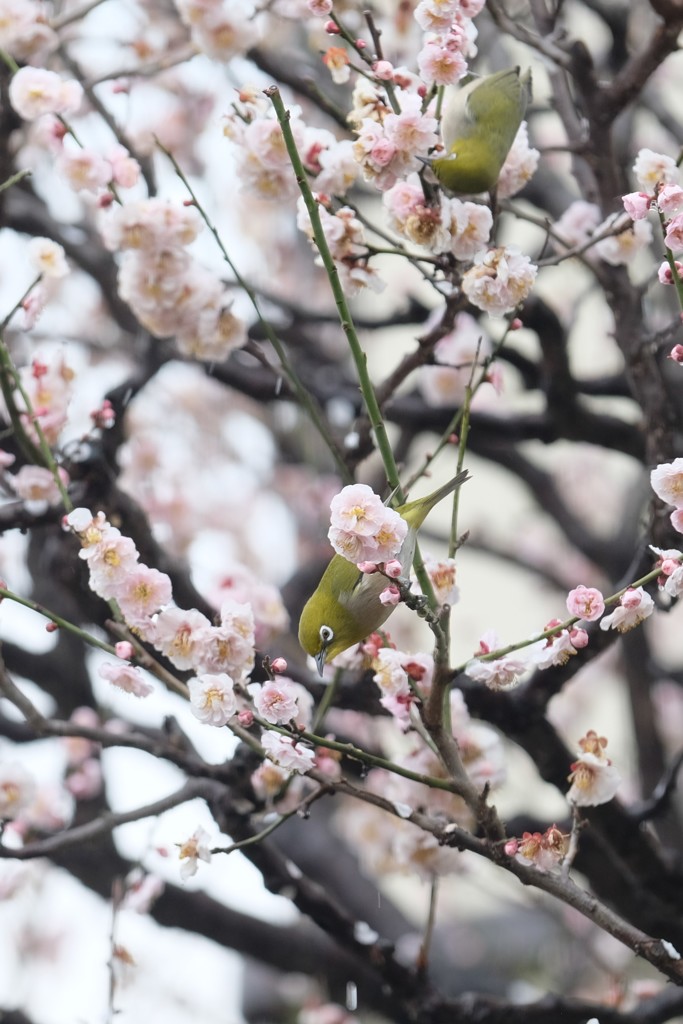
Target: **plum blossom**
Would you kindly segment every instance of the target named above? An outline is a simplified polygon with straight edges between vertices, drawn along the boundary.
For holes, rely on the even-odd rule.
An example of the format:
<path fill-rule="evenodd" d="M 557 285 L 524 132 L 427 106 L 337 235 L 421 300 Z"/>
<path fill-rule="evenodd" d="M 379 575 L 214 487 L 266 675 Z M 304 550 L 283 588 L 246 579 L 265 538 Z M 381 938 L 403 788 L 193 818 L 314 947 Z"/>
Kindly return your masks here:
<path fill-rule="evenodd" d="M 232 678 L 224 673 L 214 675 L 205 674 L 192 678 L 188 682 L 188 686 L 190 698 L 190 707 L 193 715 L 202 722 L 217 727 L 223 727 L 237 711 L 237 700 L 234 691 L 234 683 Z"/>
<path fill-rule="evenodd" d="M 532 863 L 541 870 L 550 871 L 558 867 L 564 859 L 569 847 L 569 837 L 561 832 L 557 825 L 552 825 L 543 833 L 537 832 L 533 833 L 524 832 L 521 839 L 511 839 L 505 846 L 505 852 L 510 856 L 514 856 L 522 863 Z"/>
<path fill-rule="evenodd" d="M 480 383 L 483 370 L 474 364 L 481 364 L 491 354 L 492 348 L 490 339 L 479 323 L 469 313 L 461 312 L 456 316 L 452 330 L 438 341 L 434 349 L 435 366 L 424 367 L 420 373 L 419 386 L 427 402 L 433 406 L 460 405 L 464 399 L 467 386 L 472 382 L 476 386 Z"/>
<path fill-rule="evenodd" d="M 444 204 L 437 206 L 428 206 L 417 174 L 412 174 L 405 180 L 401 180 L 384 192 L 383 203 L 388 212 L 390 227 L 416 244 L 424 246 L 431 251 L 437 253 L 444 252 L 448 249 L 451 238 L 448 228 L 444 220 Z"/>
<path fill-rule="evenodd" d="M 497 185 L 497 194 L 499 199 L 508 198 L 517 194 L 531 179 L 536 171 L 540 158 L 540 152 L 529 144 L 527 123 L 523 121 L 520 126 L 514 141 L 501 170 Z"/>
<path fill-rule="evenodd" d="M 677 184 L 665 184 L 657 192 L 656 198 L 657 206 L 661 213 L 668 217 L 674 217 L 683 211 L 683 189 Z"/>
<path fill-rule="evenodd" d="M 659 556 L 656 565 L 660 567 L 662 575 L 658 579 L 659 586 L 672 597 L 679 597 L 683 591 L 683 553 L 676 549 L 664 550 L 651 546 L 651 550 Z"/>
<path fill-rule="evenodd" d="M 467 73 L 468 67 L 465 57 L 458 47 L 450 44 L 450 36 L 445 41 L 438 39 L 429 39 L 417 56 L 417 64 L 421 78 L 428 84 L 445 85 L 452 85 L 456 83 Z"/>
<path fill-rule="evenodd" d="M 58 279 L 68 274 L 69 269 L 63 247 L 51 239 L 42 237 L 33 237 L 28 244 L 28 251 L 30 260 L 34 268 L 45 277 Z"/>
<path fill-rule="evenodd" d="M 519 683 L 521 677 L 528 669 L 528 657 L 523 651 L 515 652 L 496 659 L 485 661 L 479 660 L 484 656 L 488 655 L 501 645 L 494 631 L 489 631 L 480 638 L 479 648 L 475 653 L 475 657 L 469 661 L 465 668 L 466 673 L 474 680 L 482 683 L 492 690 L 505 690 L 513 688 Z"/>
<path fill-rule="evenodd" d="M 531 650 L 533 663 L 541 670 L 554 666 L 566 664 L 569 659 L 577 653 L 577 648 L 586 646 L 587 634 L 582 630 L 569 630 L 565 629 L 548 637 L 534 645 Z M 551 629 L 561 624 L 560 620 L 553 620 L 544 628 Z"/>
<path fill-rule="evenodd" d="M 18 497 L 22 499 L 27 510 L 35 515 L 40 515 L 50 507 L 59 504 L 62 500 L 62 496 L 52 471 L 43 467 L 27 464 L 20 468 L 12 478 L 12 486 Z M 69 485 L 69 475 L 60 467 L 57 471 L 64 487 Z"/>
<path fill-rule="evenodd" d="M 493 222 L 492 213 L 488 206 L 467 201 L 462 201 L 454 197 L 450 198 L 443 197 L 443 219 L 448 228 L 450 235 L 449 249 L 458 260 L 470 260 L 486 249 L 488 243 Z"/>
<path fill-rule="evenodd" d="M 229 0 L 229 3 L 221 0 L 176 0 L 176 5 L 183 21 L 189 27 L 193 41 L 200 50 L 208 56 L 224 64 L 236 56 L 244 53 L 257 42 L 259 37 L 258 22 L 254 19 L 255 7 L 249 0 Z"/>
<path fill-rule="evenodd" d="M 580 750 L 576 761 L 572 764 L 569 779 L 571 787 L 567 795 L 568 800 L 578 806 L 596 806 L 607 802 L 613 798 L 621 782 L 621 778 L 618 771 L 604 753 L 608 740 L 599 736 L 591 729 L 583 739 L 579 741 Z"/>
<path fill-rule="evenodd" d="M 138 564 L 133 570 L 126 573 L 115 587 L 113 594 L 126 621 L 130 626 L 143 628 L 148 625 L 150 618 L 161 608 L 170 603 L 172 596 L 172 582 L 166 574 L 142 564 Z"/>
<path fill-rule="evenodd" d="M 524 255 L 513 248 L 498 247 L 476 256 L 474 266 L 465 273 L 462 284 L 463 290 L 473 305 L 492 316 L 502 316 L 514 310 L 528 295 L 533 285 L 537 272 L 537 267 Z"/>
<path fill-rule="evenodd" d="M 579 247 L 585 245 L 589 240 L 600 222 L 601 211 L 598 205 L 584 200 L 576 200 L 568 206 L 564 213 L 556 223 L 554 229 L 554 235 L 560 238 L 569 247 Z"/>
<path fill-rule="evenodd" d="M 647 148 L 643 148 L 639 151 L 633 166 L 633 171 L 639 185 L 643 190 L 653 194 L 658 184 L 662 183 L 667 184 L 677 182 L 679 173 L 674 159 L 668 156 L 657 153 Z"/>
<path fill-rule="evenodd" d="M 80 105 L 83 93 L 81 85 L 75 80 L 64 80 L 54 72 L 41 68 L 26 66 L 19 69 L 12 77 L 9 88 L 9 97 L 11 105 L 18 115 L 25 120 L 32 121 L 45 114 L 68 114 L 77 110 Z"/>
<path fill-rule="evenodd" d="M 199 860 L 209 863 L 211 859 L 211 850 L 208 842 L 210 838 L 209 834 L 203 827 L 199 826 L 190 837 L 181 844 L 178 844 L 179 850 L 179 858 L 182 862 L 180 869 L 181 880 L 185 881 L 197 873 Z"/>
<path fill-rule="evenodd" d="M 328 537 L 335 551 L 355 563 L 368 561 L 376 563 L 386 562 L 398 554 L 408 533 L 408 525 L 396 511 L 385 506 L 371 488 L 363 484 L 346 485 L 331 501 L 331 524 Z"/>
<path fill-rule="evenodd" d="M 178 669 L 188 669 L 193 667 L 197 658 L 197 646 L 200 642 L 203 630 L 211 626 L 209 619 L 196 609 L 184 610 L 174 606 L 165 608 L 156 618 L 154 630 L 154 646 Z"/>
<path fill-rule="evenodd" d="M 288 772 L 306 773 L 314 766 L 315 754 L 312 749 L 294 741 L 291 737 L 281 735 L 268 731 L 262 734 L 261 743 L 268 758 Z"/>
<path fill-rule="evenodd" d="M 76 150 L 63 150 L 56 163 L 56 168 L 74 191 L 79 192 L 83 191 L 96 192 L 100 189 L 106 187 L 112 179 L 113 172 L 111 164 L 95 151 L 88 148 L 80 148 Z"/>
<path fill-rule="evenodd" d="M 652 204 L 652 196 L 645 192 L 640 191 L 627 194 L 622 197 L 622 202 L 626 212 L 633 221 L 644 219 L 648 214 Z"/>
<path fill-rule="evenodd" d="M 601 629 L 606 630 L 612 627 L 622 633 L 626 632 L 638 625 L 653 613 L 654 607 L 654 602 L 652 598 L 642 587 L 627 589 L 620 599 L 619 603 L 614 612 L 602 618 L 600 622 Z"/>
<path fill-rule="evenodd" d="M 683 458 L 676 458 L 673 462 L 659 465 L 651 471 L 650 480 L 651 487 L 662 501 L 678 508 L 683 507 Z"/>
<path fill-rule="evenodd" d="M 35 792 L 35 780 L 23 766 L 16 762 L 5 762 L 0 764 L 0 819 L 12 820 L 20 815 L 33 801 Z"/>
<path fill-rule="evenodd" d="M 569 593 L 566 602 L 567 608 L 570 614 L 585 621 L 594 621 L 600 618 L 605 608 L 603 595 L 598 589 L 579 585 Z"/>
<path fill-rule="evenodd" d="M 254 706 L 261 717 L 271 724 L 286 724 L 298 717 L 297 693 L 293 681 L 284 678 L 262 684 L 252 684 L 247 688 L 254 702 Z"/>
<path fill-rule="evenodd" d="M 118 688 L 140 698 L 144 698 L 152 693 L 154 688 L 143 676 L 140 670 L 127 662 L 105 662 L 98 668 L 98 674 Z"/>
<path fill-rule="evenodd" d="M 333 82 L 338 85 L 342 85 L 349 81 L 350 77 L 350 59 L 349 54 L 345 47 L 339 46 L 330 46 L 323 55 L 322 59 L 329 71 Z"/>
<path fill-rule="evenodd" d="M 452 558 L 437 560 L 430 556 L 426 556 L 424 561 L 427 572 L 433 587 L 437 601 L 441 605 L 455 605 L 459 598 L 459 591 L 456 585 L 456 560 Z"/>
<path fill-rule="evenodd" d="M 610 235 L 596 242 L 594 249 L 597 255 L 610 265 L 617 266 L 628 264 L 638 253 L 652 242 L 653 233 L 651 224 L 645 220 L 637 220 L 618 233 Z M 605 223 L 602 227 L 608 227 Z"/>

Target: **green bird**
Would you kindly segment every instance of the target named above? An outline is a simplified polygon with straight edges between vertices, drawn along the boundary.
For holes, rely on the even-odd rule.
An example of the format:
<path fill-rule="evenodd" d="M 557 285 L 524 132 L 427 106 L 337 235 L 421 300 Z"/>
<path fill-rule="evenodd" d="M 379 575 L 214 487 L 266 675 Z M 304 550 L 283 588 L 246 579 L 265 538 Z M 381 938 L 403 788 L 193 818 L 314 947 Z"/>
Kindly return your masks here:
<path fill-rule="evenodd" d="M 299 624 L 299 640 L 303 649 L 315 659 L 318 670 L 322 676 L 325 663 L 350 647 L 360 642 L 383 625 L 393 610 L 393 606 L 381 604 L 379 596 L 388 584 L 387 578 L 380 573 L 368 574 L 360 572 L 357 566 L 339 554 L 334 554 L 315 591 L 304 607 Z M 408 573 L 414 557 L 417 533 L 427 515 L 436 504 L 462 484 L 469 475 L 464 470 L 447 483 L 430 494 L 399 506 L 396 510 L 410 527 L 397 557 L 401 564 L 404 576 Z"/>
<path fill-rule="evenodd" d="M 503 165 L 531 100 L 531 73 L 529 69 L 521 76 L 519 66 L 479 78 L 473 78 L 464 86 L 447 88 L 441 127 L 444 155 L 433 159 L 430 164 L 440 183 L 451 192 L 469 194 L 494 191 Z"/>

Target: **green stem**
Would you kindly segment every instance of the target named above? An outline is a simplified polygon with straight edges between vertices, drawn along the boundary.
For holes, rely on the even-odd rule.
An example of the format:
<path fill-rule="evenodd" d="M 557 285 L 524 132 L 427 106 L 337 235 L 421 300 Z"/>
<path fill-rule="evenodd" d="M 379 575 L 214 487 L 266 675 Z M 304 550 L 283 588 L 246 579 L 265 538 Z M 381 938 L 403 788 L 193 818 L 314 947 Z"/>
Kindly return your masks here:
<path fill-rule="evenodd" d="M 310 187 L 291 129 L 289 112 L 285 107 L 277 86 L 272 86 L 264 91 L 272 103 L 281 128 L 290 160 L 311 221 L 315 241 L 329 279 L 342 328 L 347 338 L 356 367 L 361 391 L 370 422 L 382 459 L 390 490 L 395 492 L 397 504 L 403 503 L 404 499 L 397 468 L 382 415 L 367 367 L 367 358 L 361 346 L 340 280 L 339 275 L 324 234 L 317 201 Z"/>
<path fill-rule="evenodd" d="M 8 599 L 41 615 L 48 619 L 61 629 L 65 630 L 78 637 L 90 646 L 104 651 L 116 657 L 116 651 L 113 646 L 96 638 L 71 622 L 57 615 L 37 602 L 21 597 L 4 587 L 0 587 L 0 600 Z"/>
<path fill-rule="evenodd" d="M 213 236 L 222 255 L 238 283 L 249 299 L 263 328 L 265 334 L 277 355 L 284 373 L 291 385 L 301 405 L 307 412 L 331 454 L 342 480 L 346 483 L 353 482 L 344 455 L 331 433 L 322 411 L 317 402 L 301 381 L 289 360 L 285 347 L 270 323 L 262 314 L 256 293 L 242 276 L 229 255 L 216 226 L 212 222 L 174 156 L 157 138 L 156 143 L 172 164 L 175 172 L 186 188 L 195 206 L 207 227 Z"/>
<path fill-rule="evenodd" d="M 13 175 L 0 185 L 0 192 L 4 191 L 25 178 L 31 176 L 32 172 L 30 169 L 24 169 Z"/>

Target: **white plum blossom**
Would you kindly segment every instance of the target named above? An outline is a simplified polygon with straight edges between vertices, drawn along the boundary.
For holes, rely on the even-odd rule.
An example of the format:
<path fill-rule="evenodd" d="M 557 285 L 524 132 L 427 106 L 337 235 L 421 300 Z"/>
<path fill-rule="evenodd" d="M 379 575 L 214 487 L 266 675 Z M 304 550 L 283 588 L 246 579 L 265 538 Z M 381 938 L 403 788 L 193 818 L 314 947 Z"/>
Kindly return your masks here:
<path fill-rule="evenodd" d="M 522 121 L 512 146 L 506 158 L 500 173 L 497 185 L 497 194 L 499 199 L 508 198 L 518 193 L 532 178 L 538 166 L 540 155 L 539 151 L 529 145 L 527 121 Z"/>
<path fill-rule="evenodd" d="M 654 602 L 652 598 L 642 587 L 627 589 L 620 599 L 619 604 L 611 614 L 603 617 L 600 622 L 601 629 L 606 630 L 612 628 L 624 633 L 633 628 L 653 613 L 654 609 Z"/>
<path fill-rule="evenodd" d="M 210 834 L 200 825 L 189 838 L 179 845 L 179 858 L 181 860 L 180 875 L 183 882 L 197 873 L 199 860 L 209 863 L 211 859 L 211 852 L 209 844 Z"/>
<path fill-rule="evenodd" d="M 608 740 L 599 736 L 591 729 L 579 742 L 580 750 L 576 761 L 572 764 L 569 779 L 571 787 L 567 795 L 568 800 L 578 806 L 595 806 L 607 802 L 613 798 L 621 782 L 621 778 L 618 771 L 604 752 Z"/>
<path fill-rule="evenodd" d="M 366 484 L 346 485 L 331 501 L 331 524 L 328 537 L 335 551 L 356 564 L 364 561 L 379 563 L 388 561 L 398 554 L 408 533 L 408 525 L 398 512 L 384 505 L 379 497 Z"/>
<path fill-rule="evenodd" d="M 294 687 L 293 681 L 281 677 L 276 680 L 261 684 L 252 684 L 247 688 L 253 700 L 256 711 L 264 720 L 272 724 L 286 724 L 296 719 L 298 715 L 297 692 Z"/>
<path fill-rule="evenodd" d="M 665 184 L 676 183 L 679 177 L 679 172 L 675 161 L 672 157 L 655 152 L 647 148 L 643 148 L 639 151 L 633 166 L 633 172 L 640 187 L 644 190 L 653 194 L 657 185 L 661 183 Z"/>
<path fill-rule="evenodd" d="M 464 275 L 462 285 L 464 293 L 475 306 L 492 316 L 502 316 L 516 309 L 528 295 L 536 278 L 537 268 L 527 256 L 510 247 L 498 247 L 476 255 L 474 265 Z"/>
<path fill-rule="evenodd" d="M 45 114 L 66 114 L 74 112 L 80 105 L 83 93 L 81 85 L 75 80 L 64 80 L 56 73 L 43 68 L 26 66 L 19 69 L 12 77 L 9 87 L 9 99 L 13 108 L 24 120 L 31 121 Z"/>
<path fill-rule="evenodd" d="M 192 678 L 187 682 L 190 696 L 190 707 L 194 716 L 204 723 L 217 727 L 225 726 L 228 721 L 237 712 L 237 700 L 234 691 L 234 683 L 232 678 L 224 673 L 214 675 L 205 674 Z"/>
<path fill-rule="evenodd" d="M 673 462 L 659 465 L 651 471 L 650 479 L 651 487 L 662 501 L 678 508 L 683 507 L 683 458 L 676 458 Z"/>
<path fill-rule="evenodd" d="M 2 762 L 0 766 L 0 819 L 12 820 L 20 815 L 33 801 L 36 789 L 33 777 L 22 765 L 16 762 Z"/>
<path fill-rule="evenodd" d="M 33 237 L 28 244 L 28 251 L 30 260 L 35 269 L 45 277 L 50 278 L 60 278 L 70 273 L 63 247 L 51 239 L 42 237 Z"/>

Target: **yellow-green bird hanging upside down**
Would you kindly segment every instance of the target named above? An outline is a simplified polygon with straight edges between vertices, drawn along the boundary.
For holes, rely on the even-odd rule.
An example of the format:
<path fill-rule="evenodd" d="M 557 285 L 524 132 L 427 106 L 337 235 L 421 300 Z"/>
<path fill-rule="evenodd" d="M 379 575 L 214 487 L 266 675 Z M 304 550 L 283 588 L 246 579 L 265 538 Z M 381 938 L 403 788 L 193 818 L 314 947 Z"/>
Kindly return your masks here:
<path fill-rule="evenodd" d="M 323 673 L 325 662 L 363 640 L 382 626 L 393 610 L 393 606 L 383 604 L 379 597 L 388 584 L 387 577 L 379 573 L 366 574 L 360 571 L 355 564 L 339 554 L 335 554 L 326 569 L 317 588 L 304 607 L 299 624 L 299 641 L 304 650 L 315 659 L 319 673 Z M 464 470 L 443 486 L 426 496 L 399 506 L 396 511 L 408 525 L 408 532 L 396 557 L 402 566 L 402 575 L 408 575 L 415 551 L 417 532 L 428 514 L 435 505 L 462 484 L 468 475 Z"/>
<path fill-rule="evenodd" d="M 495 189 L 501 170 L 531 100 L 531 73 L 528 69 L 522 76 L 519 66 L 481 78 L 474 78 L 462 87 L 452 86 L 447 89 L 441 126 L 444 155 L 433 159 L 430 164 L 440 183 L 449 191 L 464 194 L 475 194 Z"/>

